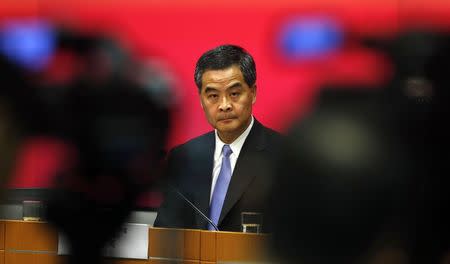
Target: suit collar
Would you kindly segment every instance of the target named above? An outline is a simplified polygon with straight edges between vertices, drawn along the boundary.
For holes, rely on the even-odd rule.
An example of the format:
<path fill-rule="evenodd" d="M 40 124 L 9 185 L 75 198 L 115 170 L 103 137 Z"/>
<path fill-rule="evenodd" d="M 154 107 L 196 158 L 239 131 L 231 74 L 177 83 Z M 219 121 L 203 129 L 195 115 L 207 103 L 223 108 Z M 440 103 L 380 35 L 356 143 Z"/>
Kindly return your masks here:
<path fill-rule="evenodd" d="M 252 172 L 254 169 L 253 164 L 254 156 L 258 156 L 258 152 L 263 151 L 266 147 L 266 141 L 267 141 L 264 127 L 255 119 L 254 124 L 243 146 L 237 161 L 224 203 L 219 221 L 219 225 L 247 189 L 247 186 L 251 183 L 255 176 Z"/>

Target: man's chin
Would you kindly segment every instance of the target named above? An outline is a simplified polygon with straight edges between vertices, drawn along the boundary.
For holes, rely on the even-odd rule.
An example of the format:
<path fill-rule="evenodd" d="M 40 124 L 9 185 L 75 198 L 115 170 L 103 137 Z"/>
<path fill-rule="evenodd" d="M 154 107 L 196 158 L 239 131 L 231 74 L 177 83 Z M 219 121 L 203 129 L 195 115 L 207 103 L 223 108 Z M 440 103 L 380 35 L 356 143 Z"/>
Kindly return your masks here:
<path fill-rule="evenodd" d="M 228 121 L 229 120 L 225 121 L 221 121 L 217 122 L 216 128 L 219 132 L 224 133 L 231 133 L 237 130 L 237 126 L 238 127 L 235 121 L 236 120 L 232 120 Z"/>

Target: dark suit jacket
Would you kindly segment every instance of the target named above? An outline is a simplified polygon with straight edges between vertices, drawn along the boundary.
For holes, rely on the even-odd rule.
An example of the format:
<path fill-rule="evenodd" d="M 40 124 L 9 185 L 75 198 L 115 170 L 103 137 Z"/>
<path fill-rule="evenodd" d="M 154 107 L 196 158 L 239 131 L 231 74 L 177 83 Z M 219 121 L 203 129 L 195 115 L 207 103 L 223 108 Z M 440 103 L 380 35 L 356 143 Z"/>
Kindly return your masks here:
<path fill-rule="evenodd" d="M 184 201 L 173 189 L 175 188 L 184 195 L 208 217 L 215 145 L 215 133 L 211 131 L 173 149 L 168 155 L 168 176 L 173 188 L 167 191 L 163 203 L 159 209 L 154 226 L 161 227 L 200 229 L 207 229 L 207 221 Z M 280 134 L 262 125 L 255 119 L 253 126 L 242 148 L 234 169 L 222 210 L 218 225 L 219 231 L 241 231 L 241 212 L 247 211 L 263 213 L 263 221 L 262 228 L 265 233 L 271 230 L 268 218 L 264 216 L 273 178 L 273 167 L 281 141 Z"/>

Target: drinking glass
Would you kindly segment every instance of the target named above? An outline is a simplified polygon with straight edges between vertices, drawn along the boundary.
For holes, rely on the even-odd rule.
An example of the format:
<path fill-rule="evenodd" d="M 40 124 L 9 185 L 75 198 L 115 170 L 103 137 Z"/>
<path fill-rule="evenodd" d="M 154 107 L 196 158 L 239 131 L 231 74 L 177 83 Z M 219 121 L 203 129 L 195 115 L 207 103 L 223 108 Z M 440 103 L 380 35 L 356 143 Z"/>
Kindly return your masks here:
<path fill-rule="evenodd" d="M 42 216 L 43 206 L 41 201 L 33 200 L 24 200 L 22 204 L 23 204 L 23 220 L 26 221 L 40 221 Z"/>
<path fill-rule="evenodd" d="M 241 215 L 242 232 L 247 233 L 260 233 L 262 230 L 262 214 L 257 212 L 242 212 Z"/>

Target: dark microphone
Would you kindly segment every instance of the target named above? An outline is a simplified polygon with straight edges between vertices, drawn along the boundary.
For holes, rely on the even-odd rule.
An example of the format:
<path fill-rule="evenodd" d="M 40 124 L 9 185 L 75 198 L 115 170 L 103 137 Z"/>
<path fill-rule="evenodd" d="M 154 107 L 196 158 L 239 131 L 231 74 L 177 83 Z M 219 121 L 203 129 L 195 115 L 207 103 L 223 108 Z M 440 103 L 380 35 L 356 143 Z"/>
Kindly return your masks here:
<path fill-rule="evenodd" d="M 201 215 L 209 224 L 214 227 L 215 231 L 219 231 L 218 227 L 214 224 L 212 220 L 210 219 L 199 209 L 186 197 L 176 188 L 172 186 L 170 186 L 171 189 L 185 201 L 186 201 L 188 205 Z"/>

